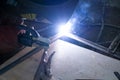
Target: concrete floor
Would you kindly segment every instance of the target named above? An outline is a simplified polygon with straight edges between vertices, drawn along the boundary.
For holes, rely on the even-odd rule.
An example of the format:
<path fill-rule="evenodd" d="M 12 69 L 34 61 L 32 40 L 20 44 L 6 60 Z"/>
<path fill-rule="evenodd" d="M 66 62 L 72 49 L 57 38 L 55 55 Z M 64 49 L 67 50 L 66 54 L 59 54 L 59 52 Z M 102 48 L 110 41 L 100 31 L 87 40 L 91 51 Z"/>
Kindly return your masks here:
<path fill-rule="evenodd" d="M 48 52 L 50 53 L 54 51 L 56 52 L 53 57 L 52 60 L 51 67 L 51 71 L 53 74 L 52 80 L 67 80 L 84 79 L 95 79 L 112 80 L 118 80 L 116 76 L 114 75 L 114 71 L 116 71 L 120 73 L 120 61 L 117 60 L 100 54 L 98 53 L 85 48 L 78 46 L 75 45 L 61 40 L 58 40 L 54 42 L 50 45 L 50 48 Z M 43 50 L 41 50 L 36 54 L 26 60 L 13 68 L 5 73 L 1 75 L 0 76 L 0 80 L 33 80 L 34 76 L 39 65 L 39 63 L 41 59 L 41 57 Z M 27 48 L 20 52 L 19 54 L 23 54 L 27 51 L 33 49 L 31 48 Z M 7 64 L 6 62 L 4 65 Z M 13 59 L 15 59 L 14 57 Z M 8 61 L 9 63 L 9 60 Z"/>

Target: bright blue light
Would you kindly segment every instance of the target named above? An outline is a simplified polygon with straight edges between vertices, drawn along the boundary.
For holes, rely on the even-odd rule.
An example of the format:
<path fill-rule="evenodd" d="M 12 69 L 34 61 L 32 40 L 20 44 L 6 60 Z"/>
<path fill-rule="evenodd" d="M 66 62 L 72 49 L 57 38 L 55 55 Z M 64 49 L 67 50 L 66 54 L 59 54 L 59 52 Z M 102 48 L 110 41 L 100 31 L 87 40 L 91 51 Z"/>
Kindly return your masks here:
<path fill-rule="evenodd" d="M 66 23 L 68 24 L 60 24 L 59 28 L 59 32 L 61 35 L 65 35 L 70 32 L 72 24 L 70 23 Z"/>
<path fill-rule="evenodd" d="M 60 24 L 59 27 L 59 33 L 62 35 L 66 35 L 71 31 L 71 27 L 72 27 L 76 20 L 76 18 L 73 18 L 65 24 Z"/>

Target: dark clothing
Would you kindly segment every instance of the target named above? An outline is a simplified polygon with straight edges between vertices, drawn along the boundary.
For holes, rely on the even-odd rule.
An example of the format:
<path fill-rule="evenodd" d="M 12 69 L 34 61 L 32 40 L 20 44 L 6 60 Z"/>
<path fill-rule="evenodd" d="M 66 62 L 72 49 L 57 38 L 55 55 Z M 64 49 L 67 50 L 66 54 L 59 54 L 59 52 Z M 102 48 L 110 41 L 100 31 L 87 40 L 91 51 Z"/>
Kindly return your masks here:
<path fill-rule="evenodd" d="M 45 46 L 49 46 L 49 44 L 39 41 L 35 40 L 33 40 L 33 36 L 35 38 L 39 38 L 40 36 L 38 32 L 31 28 L 27 27 L 23 25 L 19 25 L 18 28 L 20 30 L 25 30 L 25 33 L 21 34 L 20 32 L 17 37 L 18 37 L 18 42 L 26 46 L 32 46 L 33 43 L 35 43 L 39 45 Z"/>
<path fill-rule="evenodd" d="M 39 38 L 39 33 L 31 28 L 29 27 L 27 27 L 23 25 L 19 25 L 18 28 L 20 30 L 26 30 L 26 34 L 25 32 L 26 35 L 30 35 L 31 32 L 32 36 L 37 38 L 38 36 Z"/>
<path fill-rule="evenodd" d="M 25 34 L 18 34 L 17 39 L 18 37 L 18 42 L 26 46 L 32 46 L 33 42 L 32 36 Z"/>
<path fill-rule="evenodd" d="M 19 25 L 18 28 L 19 30 L 23 30 L 27 31 L 23 34 L 19 33 L 17 37 L 18 37 L 18 42 L 26 46 L 32 46 L 33 42 L 34 42 L 32 38 L 34 37 L 38 37 L 38 35 L 35 30 L 32 29 L 23 25 Z M 31 34 L 31 35 L 30 36 L 30 34 Z"/>

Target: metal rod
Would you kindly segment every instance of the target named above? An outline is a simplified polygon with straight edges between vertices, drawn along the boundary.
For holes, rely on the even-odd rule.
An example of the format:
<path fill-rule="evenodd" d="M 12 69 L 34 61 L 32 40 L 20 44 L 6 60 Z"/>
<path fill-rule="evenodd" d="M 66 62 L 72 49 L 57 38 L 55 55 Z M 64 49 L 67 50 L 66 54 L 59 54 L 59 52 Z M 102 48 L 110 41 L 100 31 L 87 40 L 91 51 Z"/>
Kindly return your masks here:
<path fill-rule="evenodd" d="M 104 27 L 104 20 L 105 8 L 105 1 L 103 0 L 103 4 L 102 13 L 102 20 L 101 18 L 102 23 L 100 31 L 98 35 L 98 37 L 96 41 L 98 42 L 102 34 Z"/>

